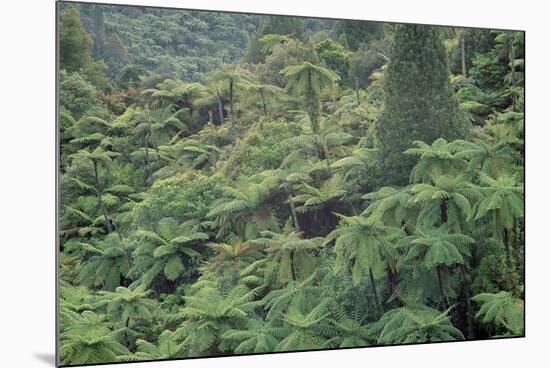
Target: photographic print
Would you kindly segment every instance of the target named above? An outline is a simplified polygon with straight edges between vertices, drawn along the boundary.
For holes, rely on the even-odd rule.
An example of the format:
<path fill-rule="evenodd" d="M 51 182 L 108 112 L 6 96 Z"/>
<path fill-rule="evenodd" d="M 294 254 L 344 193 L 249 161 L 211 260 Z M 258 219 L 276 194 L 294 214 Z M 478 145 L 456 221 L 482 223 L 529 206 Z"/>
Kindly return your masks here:
<path fill-rule="evenodd" d="M 57 2 L 58 263 L 58 364 L 62 366 L 163 360 L 523 337 L 525 288 L 524 154 L 524 31 L 413 24 L 90 3 Z"/>

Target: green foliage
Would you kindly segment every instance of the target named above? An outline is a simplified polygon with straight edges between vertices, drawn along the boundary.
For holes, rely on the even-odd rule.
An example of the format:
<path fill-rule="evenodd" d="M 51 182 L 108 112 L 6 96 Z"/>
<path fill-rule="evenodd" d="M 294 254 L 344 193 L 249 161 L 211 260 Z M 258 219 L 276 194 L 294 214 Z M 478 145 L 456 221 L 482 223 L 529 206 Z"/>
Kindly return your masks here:
<path fill-rule="evenodd" d="M 320 66 L 314 65 L 307 61 L 300 65 L 289 66 L 279 71 L 287 80 L 287 89 L 303 97 L 304 102 L 304 106 L 308 114 L 313 133 L 319 132 L 319 118 L 320 114 L 319 99 L 323 90 L 327 88 L 332 88 L 334 82 L 340 79 L 338 75 L 332 71 Z"/>
<path fill-rule="evenodd" d="M 323 238 L 303 239 L 303 233 L 294 232 L 280 234 L 269 232 L 264 232 L 263 235 L 268 237 L 262 237 L 254 240 L 253 243 L 264 247 L 264 252 L 268 255 L 267 259 L 259 261 L 265 264 L 265 279 L 274 282 L 278 285 L 283 285 L 290 281 L 305 280 L 313 273 L 318 266 L 318 259 L 315 251 L 320 250 Z"/>
<path fill-rule="evenodd" d="M 164 218 L 159 221 L 156 227 L 157 231 L 141 230 L 137 230 L 135 234 L 136 244 L 133 254 L 135 262 L 130 272 L 138 276 L 135 283 L 147 288 L 161 272 L 165 278 L 170 281 L 174 281 L 184 273 L 190 278 L 192 272 L 184 270 L 184 261 L 190 266 L 197 263 L 201 254 L 198 252 L 200 244 L 209 238 L 207 234 L 197 231 L 196 227 L 192 228 L 187 224 L 178 224 L 177 221 L 171 218 Z"/>
<path fill-rule="evenodd" d="M 401 185 L 406 183 L 406 175 L 413 166 L 413 161 L 402 154 L 414 140 L 421 140 L 429 144 L 438 138 L 454 139 L 464 137 L 466 126 L 458 111 L 458 106 L 448 82 L 448 69 L 444 50 L 437 28 L 418 25 L 400 25 L 396 28 L 393 46 L 384 84 L 384 109 L 377 123 L 378 133 L 380 140 L 382 163 L 382 169 L 385 175 L 385 182 Z M 418 50 L 412 54 L 411 49 Z"/>
<path fill-rule="evenodd" d="M 84 74 L 90 82 L 99 87 L 104 87 L 106 83 L 106 79 L 102 74 L 102 70 L 107 67 L 103 62 L 94 60 L 92 56 L 92 37 L 87 33 L 82 24 L 79 11 L 75 8 L 69 8 L 63 14 L 61 22 L 59 38 L 60 40 L 60 67 L 68 72 L 79 72 Z"/>
<path fill-rule="evenodd" d="M 264 35 L 273 34 L 286 35 L 290 35 L 297 39 L 303 40 L 305 36 L 305 27 L 304 20 L 299 17 L 287 17 L 269 16 L 266 24 L 262 28 L 262 32 Z"/>
<path fill-rule="evenodd" d="M 128 252 L 123 242 L 114 234 L 109 234 L 104 240 L 100 241 L 95 245 L 83 243 L 81 245 L 90 256 L 80 271 L 80 283 L 89 286 L 101 286 L 106 290 L 113 290 L 119 285 L 121 285 L 121 277 L 126 276 L 130 266 Z"/>
<path fill-rule="evenodd" d="M 329 39 L 320 42 L 315 45 L 315 48 L 320 59 L 330 70 L 332 70 L 339 75 L 341 79 L 345 79 L 348 74 L 349 64 L 349 60 L 352 54 L 346 48 L 341 45 L 334 42 Z"/>
<path fill-rule="evenodd" d="M 238 354 L 263 353 L 274 352 L 282 339 L 289 333 L 289 329 L 284 327 L 279 320 L 275 319 L 266 322 L 256 318 L 247 320 L 245 328 L 241 330 L 227 330 L 222 336 L 222 340 L 227 341 L 227 345 L 234 346 L 231 350 Z"/>
<path fill-rule="evenodd" d="M 103 362 L 116 362 L 119 356 L 129 354 L 128 349 L 117 340 L 118 336 L 122 330 L 110 330 L 104 323 L 105 319 L 103 315 L 98 315 L 90 311 L 85 311 L 81 315 L 75 314 L 67 318 L 64 324 L 65 328 L 61 335 L 61 360 L 62 364 L 78 365 L 87 364 L 95 364 Z"/>
<path fill-rule="evenodd" d="M 304 182 L 298 185 L 297 188 L 299 194 L 293 199 L 298 203 L 303 203 L 297 209 L 298 212 L 304 212 L 317 211 L 326 208 L 331 208 L 332 205 L 339 200 L 346 194 L 342 177 L 340 175 L 336 175 L 326 181 L 318 188 L 310 185 Z"/>
<path fill-rule="evenodd" d="M 336 26 L 335 31 L 341 42 L 353 51 L 356 51 L 362 43 L 369 43 L 383 35 L 383 26 L 381 23 L 364 21 L 350 20 L 338 20 Z"/>
<path fill-rule="evenodd" d="M 319 63 L 319 58 L 313 46 L 294 39 L 290 39 L 286 42 L 274 45 L 270 54 L 265 59 L 265 63 L 257 65 L 259 78 L 262 83 L 269 83 L 281 87 L 285 87 L 285 79 L 281 76 L 279 72 L 286 67 L 299 64 L 305 61 L 308 61 L 312 63 Z"/>
<path fill-rule="evenodd" d="M 212 243 L 208 246 L 213 249 L 215 255 L 206 262 L 202 269 L 204 275 L 216 275 L 223 284 L 236 284 L 239 279 L 242 270 L 248 265 L 257 260 L 260 254 L 255 244 L 251 242 L 247 242 L 243 243 L 240 238 L 235 238 L 231 244 L 219 243 Z"/>
<path fill-rule="evenodd" d="M 414 259 L 420 259 L 421 265 L 429 269 L 442 265 L 450 266 L 456 264 L 462 264 L 466 262 L 465 258 L 470 256 L 468 245 L 472 244 L 475 240 L 465 234 L 451 233 L 443 226 L 434 230 L 429 230 L 425 231 L 418 229 L 415 234 L 402 239 L 397 243 L 397 247 L 406 249 L 404 261 L 408 261 Z"/>
<path fill-rule="evenodd" d="M 185 320 L 175 332 L 181 337 L 183 345 L 187 352 L 186 356 L 201 356 L 208 352 L 215 355 L 219 354 L 218 345 L 222 344 L 222 338 L 223 334 L 245 321 L 249 313 L 257 307 L 257 303 L 254 299 L 260 294 L 261 287 L 251 289 L 244 285 L 238 285 L 229 289 L 221 290 L 211 283 L 203 283 L 192 295 L 185 297 L 186 305 L 179 313 Z"/>
<path fill-rule="evenodd" d="M 199 172 L 191 170 L 174 175 L 169 178 L 157 181 L 133 210 L 133 214 L 135 226 L 140 227 L 160 221 L 163 218 L 169 217 L 174 219 L 179 222 L 183 222 L 189 220 L 201 220 L 205 219 L 211 205 L 218 198 L 220 181 L 219 177 L 209 177 L 204 175 Z"/>
<path fill-rule="evenodd" d="M 366 272 L 369 272 L 373 278 L 375 277 L 379 278 L 386 267 L 391 268 L 395 268 L 396 256 L 392 243 L 402 236 L 401 231 L 397 228 L 386 227 L 381 223 L 372 222 L 367 218 L 361 216 L 347 217 L 342 216 L 339 228 L 327 236 L 327 241 L 335 240 L 334 252 L 336 253 L 335 266 L 336 270 L 347 270 L 348 266 L 351 270 L 352 282 L 356 285 L 363 280 Z"/>
<path fill-rule="evenodd" d="M 513 226 L 513 220 L 523 216 L 523 184 L 519 184 L 519 179 L 517 174 L 510 176 L 503 176 L 495 179 L 480 173 L 480 179 L 482 186 L 478 189 L 484 194 L 484 198 L 476 205 L 476 218 L 480 218 L 489 213 L 495 214 L 495 226 L 501 226 L 508 229 Z"/>
<path fill-rule="evenodd" d="M 304 310 L 297 305 L 291 305 L 286 313 L 282 316 L 282 320 L 294 330 L 280 342 L 275 351 L 310 350 L 321 349 L 326 340 L 314 330 L 329 316 L 327 309 L 327 301 L 322 301 L 312 308 Z"/>
<path fill-rule="evenodd" d="M 177 341 L 175 332 L 169 330 L 165 330 L 158 336 L 158 345 L 142 339 L 138 339 L 136 343 L 137 347 L 136 353 L 132 355 L 121 356 L 118 360 L 125 361 L 157 360 L 175 359 L 183 357 L 183 343 L 178 344 Z"/>
<path fill-rule="evenodd" d="M 283 17 L 90 4 L 61 4 L 61 68 L 59 77 L 60 175 L 60 322 L 61 364 L 73 365 L 457 340 L 523 335 L 524 295 L 524 42 L 522 33 Z"/>
<path fill-rule="evenodd" d="M 72 73 L 70 74 L 65 71 L 61 71 L 59 83 L 60 83 L 60 101 L 61 107 L 65 108 L 69 112 L 76 118 L 80 118 L 85 113 L 92 110 L 101 108 L 101 101 L 96 97 L 97 92 L 93 85 L 87 81 L 78 73 Z"/>
<path fill-rule="evenodd" d="M 141 77 L 147 75 L 146 69 L 141 65 L 135 65 L 131 64 L 127 65 L 122 69 L 117 77 L 117 81 L 118 87 L 122 89 L 126 89 L 129 87 L 137 87 L 141 82 Z"/>
<path fill-rule="evenodd" d="M 377 343 L 384 345 L 400 343 L 417 343 L 460 340 L 464 339 L 463 334 L 451 324 L 449 316 L 450 309 L 441 312 L 425 306 L 420 305 L 393 309 L 385 313 L 371 328 L 370 333 L 377 337 Z"/>
<path fill-rule="evenodd" d="M 354 85 L 354 88 L 359 87 L 366 89 L 369 84 L 369 78 L 373 72 L 379 69 L 385 64 L 386 60 L 383 54 L 378 50 L 376 46 L 372 45 L 369 47 L 360 47 L 349 59 L 349 63 L 348 76 L 350 84 Z"/>
<path fill-rule="evenodd" d="M 486 324 L 492 324 L 498 331 L 505 331 L 505 336 L 516 336 L 524 334 L 524 301 L 514 296 L 510 293 L 505 291 L 501 291 L 495 294 L 485 293 L 478 294 L 472 298 L 475 301 L 481 306 L 476 317 Z"/>

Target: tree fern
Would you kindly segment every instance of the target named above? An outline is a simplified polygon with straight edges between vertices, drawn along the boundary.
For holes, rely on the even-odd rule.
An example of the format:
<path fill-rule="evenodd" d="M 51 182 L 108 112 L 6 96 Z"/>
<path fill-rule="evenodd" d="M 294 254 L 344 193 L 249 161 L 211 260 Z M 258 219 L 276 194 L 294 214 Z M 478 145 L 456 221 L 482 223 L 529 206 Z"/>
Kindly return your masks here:
<path fill-rule="evenodd" d="M 209 237 L 207 234 L 191 229 L 171 218 L 164 218 L 157 223 L 157 232 L 146 230 L 138 230 L 135 234 L 135 247 L 133 254 L 135 261 L 130 273 L 140 275 L 134 284 L 149 287 L 153 281 L 161 272 L 166 280 L 174 281 L 184 273 L 184 260 L 189 264 L 198 263 L 201 254 L 199 253 L 200 247 Z"/>
<path fill-rule="evenodd" d="M 413 307 L 403 307 L 391 310 L 387 312 L 375 323 L 371 325 L 370 333 L 374 335 L 377 339 L 377 343 L 382 345 L 446 341 L 463 340 L 464 338 L 461 332 L 450 323 L 449 308 L 443 312 L 421 305 Z"/>
<path fill-rule="evenodd" d="M 501 291 L 495 294 L 485 293 L 478 294 L 472 298 L 475 301 L 481 306 L 476 316 L 483 324 L 492 324 L 498 331 L 502 331 L 505 336 L 516 336 L 524 334 L 524 301 L 514 296 L 509 292 L 505 291 Z"/>

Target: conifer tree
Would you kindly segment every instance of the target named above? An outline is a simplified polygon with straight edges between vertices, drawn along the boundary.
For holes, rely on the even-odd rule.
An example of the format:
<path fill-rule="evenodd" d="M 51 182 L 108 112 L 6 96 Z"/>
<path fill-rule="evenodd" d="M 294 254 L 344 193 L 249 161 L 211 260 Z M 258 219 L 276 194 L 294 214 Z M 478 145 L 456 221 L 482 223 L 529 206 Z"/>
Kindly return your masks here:
<path fill-rule="evenodd" d="M 385 107 L 381 114 L 377 125 L 381 148 L 382 166 L 387 183 L 402 185 L 408 183 L 408 175 L 415 161 L 403 155 L 403 151 L 409 147 L 414 140 L 422 140 L 429 144 L 441 137 L 451 140 L 465 135 L 466 125 L 460 117 L 458 106 L 448 81 L 448 70 L 445 51 L 440 39 L 438 28 L 420 25 L 398 25 L 396 31 L 384 83 Z"/>
<path fill-rule="evenodd" d="M 60 68 L 72 72 L 76 71 L 85 75 L 90 82 L 97 86 L 103 87 L 108 83 L 102 72 L 106 67 L 103 61 L 97 61 L 92 57 L 93 41 L 92 37 L 86 32 L 81 20 L 79 11 L 75 8 L 70 8 L 65 11 L 62 18 L 59 37 L 60 43 Z"/>

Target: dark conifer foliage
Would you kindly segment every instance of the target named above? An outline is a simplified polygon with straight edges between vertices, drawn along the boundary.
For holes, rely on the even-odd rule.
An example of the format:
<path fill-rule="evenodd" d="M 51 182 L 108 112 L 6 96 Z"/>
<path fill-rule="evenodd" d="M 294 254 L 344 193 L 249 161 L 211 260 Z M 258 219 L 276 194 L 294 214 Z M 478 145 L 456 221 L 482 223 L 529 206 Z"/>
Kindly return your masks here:
<path fill-rule="evenodd" d="M 465 137 L 467 123 L 459 111 L 457 102 L 449 83 L 449 73 L 445 51 L 441 42 L 439 28 L 420 25 L 398 25 L 395 30 L 395 34 L 384 83 L 384 107 L 377 125 L 382 161 L 382 169 L 387 183 L 402 185 L 408 182 L 408 175 L 414 164 L 414 160 L 402 154 L 416 139 L 430 144 L 436 139 L 441 137 L 450 140 Z"/>

